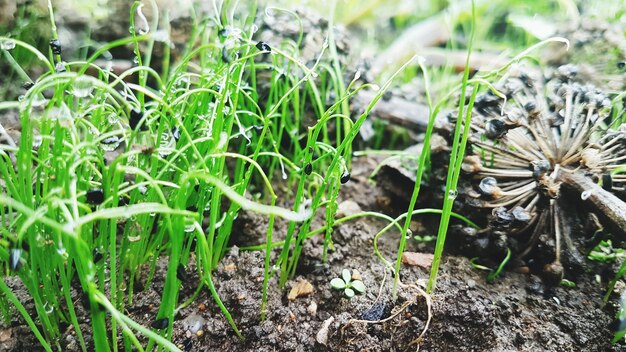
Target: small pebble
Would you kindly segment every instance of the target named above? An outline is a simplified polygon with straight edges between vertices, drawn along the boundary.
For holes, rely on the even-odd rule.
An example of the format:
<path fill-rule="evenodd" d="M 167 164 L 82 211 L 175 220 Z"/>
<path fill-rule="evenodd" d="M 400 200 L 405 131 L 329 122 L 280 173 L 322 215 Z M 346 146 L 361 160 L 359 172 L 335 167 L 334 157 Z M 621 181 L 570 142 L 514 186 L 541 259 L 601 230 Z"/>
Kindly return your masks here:
<path fill-rule="evenodd" d="M 312 293 L 314 289 L 313 285 L 307 280 L 302 280 L 297 282 L 291 290 L 288 295 L 288 299 L 291 300 L 295 300 L 296 298 L 308 295 Z"/>
<path fill-rule="evenodd" d="M 307 312 L 312 316 L 316 316 L 317 310 L 318 307 L 316 302 L 315 301 L 311 301 L 311 302 L 307 308 Z"/>
<path fill-rule="evenodd" d="M 184 319 L 182 323 L 184 328 L 192 333 L 197 333 L 202 330 L 202 326 L 206 323 L 205 319 L 201 316 L 197 314 L 191 314 Z"/>

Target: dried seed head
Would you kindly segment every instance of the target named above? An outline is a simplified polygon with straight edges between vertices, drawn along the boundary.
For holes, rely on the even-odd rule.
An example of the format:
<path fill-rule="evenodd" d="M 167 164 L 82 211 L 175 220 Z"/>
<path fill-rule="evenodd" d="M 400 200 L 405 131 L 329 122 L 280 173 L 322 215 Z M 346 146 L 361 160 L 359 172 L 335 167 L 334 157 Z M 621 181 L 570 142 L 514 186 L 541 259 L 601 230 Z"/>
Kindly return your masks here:
<path fill-rule="evenodd" d="M 518 206 L 514 208 L 511 212 L 515 220 L 516 221 L 520 223 L 528 223 L 531 219 L 531 214 L 525 209 L 519 206 Z"/>
<path fill-rule="evenodd" d="M 532 171 L 532 177 L 536 179 L 540 179 L 539 178 L 544 176 L 550 170 L 552 166 L 548 160 L 542 160 L 544 159 L 540 160 L 535 160 L 531 161 L 529 166 L 531 171 Z"/>
<path fill-rule="evenodd" d="M 579 68 L 573 65 L 564 65 L 547 75 L 537 73 L 511 74 L 507 81 L 495 88 L 508 97 L 506 102 L 489 92 L 477 97 L 471 124 L 470 150 L 462 165 L 463 171 L 471 174 L 473 189 L 464 191 L 469 205 L 490 210 L 489 225 L 496 232 L 506 228 L 506 246 L 516 251 L 518 257 L 530 256 L 543 265 L 550 264 L 546 273 L 559 278 L 560 252 L 551 257 L 532 257 L 533 250 L 537 248 L 539 235 L 544 234 L 560 243 L 571 243 L 571 229 L 577 225 L 563 219 L 575 219 L 561 208 L 566 205 L 561 190 L 563 173 L 582 172 L 596 179 L 602 178 L 605 189 L 620 190 L 626 182 L 626 176 L 612 172 L 626 162 L 626 127 L 607 129 L 611 102 L 604 93 L 592 85 L 579 81 Z M 567 253 L 572 253 L 577 250 L 570 245 Z M 476 200 L 477 193 L 481 201 Z"/>
<path fill-rule="evenodd" d="M 483 169 L 482 164 L 482 162 L 480 156 L 476 155 L 469 155 L 464 158 L 463 164 L 462 162 L 462 170 L 465 172 L 472 173 L 476 173 L 482 170 Z"/>
<path fill-rule="evenodd" d="M 501 195 L 502 191 L 497 184 L 497 180 L 493 177 L 485 177 L 480 181 L 479 188 L 480 194 L 490 199 L 496 199 Z"/>
<path fill-rule="evenodd" d="M 487 138 L 492 139 L 498 139 L 505 135 L 507 131 L 505 122 L 499 119 L 492 119 L 486 122 L 485 129 L 485 134 Z"/>
<path fill-rule="evenodd" d="M 490 222 L 494 227 L 499 228 L 508 228 L 513 222 L 515 220 L 512 214 L 504 207 L 500 207 L 492 209 L 492 218 Z"/>
<path fill-rule="evenodd" d="M 610 90 L 623 90 L 626 86 L 626 76 L 622 71 L 626 65 L 624 61 L 626 57 L 626 40 L 624 24 L 617 21 L 611 24 L 589 17 L 574 22 L 569 26 L 560 30 L 556 36 L 568 39 L 571 44 L 569 50 L 551 47 L 550 51 L 545 53 L 546 61 L 553 65 L 568 63 L 579 65 L 578 76 L 583 80 L 591 82 L 595 85 Z M 602 53 L 600 61 L 598 53 Z"/>

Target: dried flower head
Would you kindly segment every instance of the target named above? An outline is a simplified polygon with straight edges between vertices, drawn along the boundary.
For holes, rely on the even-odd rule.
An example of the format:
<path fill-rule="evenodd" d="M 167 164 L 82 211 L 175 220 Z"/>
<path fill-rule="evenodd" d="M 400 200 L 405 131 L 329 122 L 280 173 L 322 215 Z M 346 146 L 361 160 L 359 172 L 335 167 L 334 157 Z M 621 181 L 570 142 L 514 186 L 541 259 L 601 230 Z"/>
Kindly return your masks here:
<path fill-rule="evenodd" d="M 624 63 L 626 59 L 626 29 L 622 23 L 618 22 L 612 23 L 602 20 L 584 17 L 559 31 L 555 35 L 568 39 L 571 44 L 570 50 L 560 47 L 550 47 L 545 56 L 548 63 L 554 65 L 573 63 L 578 65 L 582 75 L 597 86 L 610 90 L 620 91 L 626 89 L 626 68 Z M 599 52 L 602 56 L 602 60 L 598 60 Z"/>
<path fill-rule="evenodd" d="M 605 189 L 612 191 L 624 190 L 626 178 L 623 174 L 610 174 L 626 161 L 626 130 L 623 125 L 616 130 L 611 115 L 611 102 L 605 94 L 593 86 L 577 80 L 577 66 L 565 65 L 556 69 L 547 78 L 540 74 L 531 75 L 524 73 L 512 74 L 498 89 L 508 97 L 506 102 L 490 92 L 478 96 L 475 102 L 471 127 L 470 150 L 464 160 L 463 170 L 473 176 L 472 189 L 465 192 L 468 203 L 489 213 L 489 226 L 495 234 L 506 237 L 506 244 L 519 258 L 532 257 L 557 284 L 562 277 L 561 251 L 565 251 L 578 262 L 583 260 L 576 247 L 577 242 L 573 235 L 577 230 L 576 224 L 584 217 L 573 201 L 577 197 L 569 197 L 563 194 L 564 185 L 572 180 L 565 175 L 582 174 L 595 180 L 603 180 Z M 528 256 L 536 250 L 543 251 L 540 255 Z M 576 199 L 582 203 L 584 194 Z"/>

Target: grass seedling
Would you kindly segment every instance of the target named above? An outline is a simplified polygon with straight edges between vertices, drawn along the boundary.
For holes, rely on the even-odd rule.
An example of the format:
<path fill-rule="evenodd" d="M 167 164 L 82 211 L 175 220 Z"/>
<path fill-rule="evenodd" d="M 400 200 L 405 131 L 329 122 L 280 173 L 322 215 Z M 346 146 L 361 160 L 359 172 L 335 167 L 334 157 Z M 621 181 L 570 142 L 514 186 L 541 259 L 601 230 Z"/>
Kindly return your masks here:
<path fill-rule="evenodd" d="M 492 269 L 480 264 L 476 263 L 479 258 L 474 258 L 470 259 L 470 263 L 475 269 L 485 270 L 490 272 L 487 277 L 487 283 L 493 283 L 501 274 L 509 260 L 511 256 L 511 250 L 507 248 L 507 253 L 506 255 L 496 269 Z"/>
<path fill-rule="evenodd" d="M 286 53 L 267 42 L 260 52 L 251 40 L 251 22 L 232 43 L 239 55 L 224 63 L 217 32 L 195 25 L 200 33 L 168 72 L 160 75 L 148 65 L 157 24 L 134 23 L 135 13 L 142 12 L 140 3 L 132 5 L 131 27 L 144 29 L 97 49 L 86 61 L 71 61 L 64 65 L 65 72 L 57 72 L 54 65 L 61 61 L 54 41 L 54 57 L 48 58 L 26 42 L 0 37 L 4 49 L 10 43 L 29 51 L 49 70 L 36 79 L 21 101 L 0 103 L 0 109 L 19 109 L 21 117 L 21 138 L 0 150 L 0 174 L 6 185 L 0 198 L 0 221 L 8 225 L 1 233 L 4 241 L 15 245 L 0 251 L 0 258 L 18 275 L 35 301 L 36 315 L 41 328 L 35 326 L 6 287 L 2 287 L 9 302 L 22 314 L 46 350 L 59 349 L 60 325 L 73 324 L 82 350 L 88 350 L 81 327 L 71 295 L 71 281 L 78 279 L 91 320 L 95 351 L 163 348 L 175 350 L 169 342 L 182 280 L 179 268 L 187 264 L 193 246 L 200 277 L 197 289 L 207 288 L 238 336 L 242 336 L 217 293 L 211 273 L 226 251 L 233 222 L 241 209 L 270 216 L 267 238 L 271 245 L 274 217 L 284 217 L 295 224 L 307 220 L 313 212 L 296 204 L 295 212 L 278 206 L 271 181 L 276 164 L 289 179 L 301 170 L 292 162 L 309 150 L 299 146 L 297 128 L 289 147 L 280 146 L 281 134 L 299 126 L 305 107 L 298 102 L 302 85 L 322 110 L 321 96 L 328 87 L 320 91 L 313 82 L 313 72 Z M 133 303 L 133 294 L 141 277 L 147 290 L 156 279 L 164 281 L 159 308 L 152 325 L 142 326 L 121 313 Z M 256 71 L 267 69 L 257 59 L 271 50 L 270 58 L 285 66 L 285 82 L 273 84 L 265 107 L 257 105 Z M 138 65 L 118 75 L 92 64 L 110 49 L 132 43 Z M 158 259 L 166 257 L 169 265 L 164 278 L 155 278 Z M 253 200 L 245 196 L 252 187 L 261 191 L 261 197 Z M 138 342 L 137 331 L 150 339 L 146 347 Z M 306 72 L 304 78 L 294 79 L 293 68 Z M 222 16 L 222 25 L 237 25 L 227 16 Z M 128 77 L 139 75 L 139 84 L 127 83 Z M 266 292 L 270 265 L 267 261 L 264 288 Z M 51 98 L 42 97 L 45 91 L 53 91 Z M 270 197 L 269 205 L 263 204 L 263 195 Z M 95 70 L 95 76 L 86 76 L 87 69 Z M 289 118 L 294 103 L 298 113 Z M 17 72 L 24 72 L 15 62 Z M 197 64 L 205 68 L 198 73 Z M 202 225 L 207 216 L 208 226 Z"/>

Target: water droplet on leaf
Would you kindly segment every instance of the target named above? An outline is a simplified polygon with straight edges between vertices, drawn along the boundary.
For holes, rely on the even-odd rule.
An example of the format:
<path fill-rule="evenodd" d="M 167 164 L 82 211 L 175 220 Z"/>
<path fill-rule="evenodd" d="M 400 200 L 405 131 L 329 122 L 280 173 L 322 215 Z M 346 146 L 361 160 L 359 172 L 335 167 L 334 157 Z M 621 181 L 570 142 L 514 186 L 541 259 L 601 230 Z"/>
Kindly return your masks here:
<path fill-rule="evenodd" d="M 21 259 L 22 249 L 18 248 L 13 248 L 10 250 L 9 261 L 9 266 L 10 270 L 14 271 L 18 271 L 21 267 Z"/>
<path fill-rule="evenodd" d="M 112 151 L 118 148 L 120 144 L 120 140 L 119 137 L 115 136 L 111 136 L 102 140 L 100 143 L 100 147 L 106 152 L 108 151 Z"/>
<path fill-rule="evenodd" d="M 6 39 L 1 42 L 0 43 L 0 47 L 1 49 L 9 51 L 14 49 L 16 45 L 16 43 L 14 40 L 10 39 Z"/>
<path fill-rule="evenodd" d="M 90 95 L 93 90 L 93 83 L 90 77 L 85 76 L 81 76 L 76 78 L 73 85 L 73 95 L 80 98 L 84 98 Z"/>

